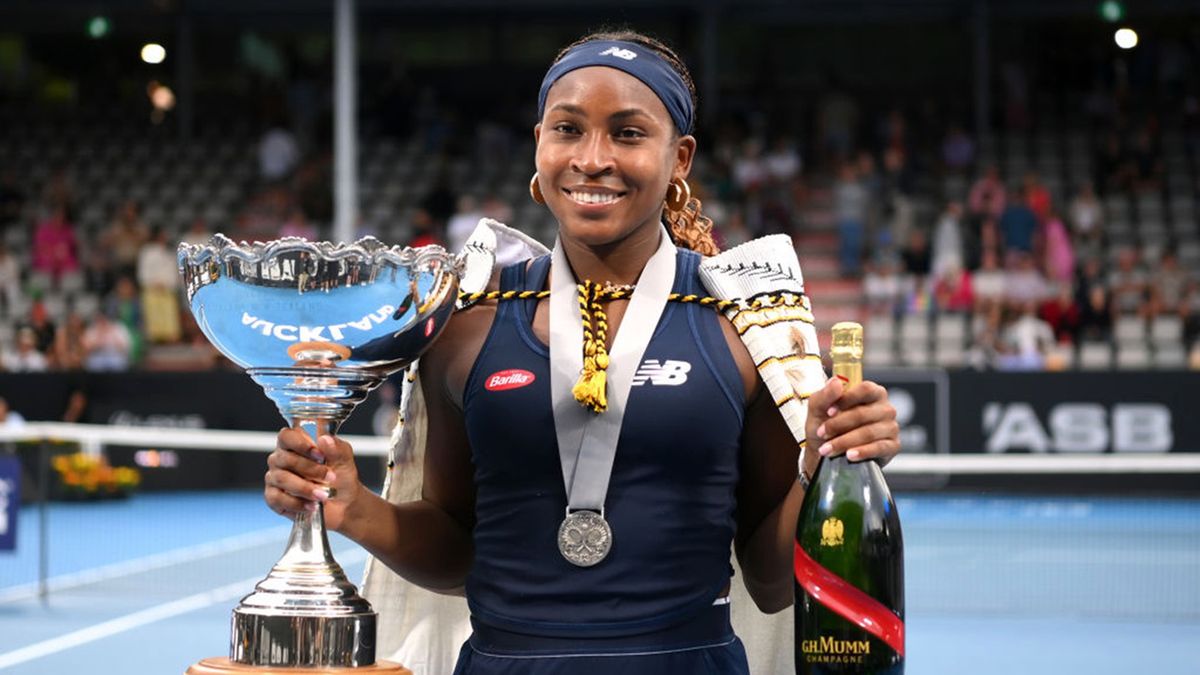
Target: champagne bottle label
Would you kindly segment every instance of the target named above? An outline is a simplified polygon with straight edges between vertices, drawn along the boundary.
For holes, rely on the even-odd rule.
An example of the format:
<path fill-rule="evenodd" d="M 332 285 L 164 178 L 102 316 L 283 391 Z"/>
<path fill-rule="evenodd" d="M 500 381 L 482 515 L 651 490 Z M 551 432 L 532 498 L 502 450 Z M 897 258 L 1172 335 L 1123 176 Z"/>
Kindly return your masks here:
<path fill-rule="evenodd" d="M 816 601 L 884 642 L 903 658 L 905 638 L 904 622 L 889 608 L 817 563 L 797 541 L 794 548 L 794 572 L 797 583 Z M 830 517 L 825 523 L 838 520 Z M 826 641 L 826 635 L 818 640 Z"/>

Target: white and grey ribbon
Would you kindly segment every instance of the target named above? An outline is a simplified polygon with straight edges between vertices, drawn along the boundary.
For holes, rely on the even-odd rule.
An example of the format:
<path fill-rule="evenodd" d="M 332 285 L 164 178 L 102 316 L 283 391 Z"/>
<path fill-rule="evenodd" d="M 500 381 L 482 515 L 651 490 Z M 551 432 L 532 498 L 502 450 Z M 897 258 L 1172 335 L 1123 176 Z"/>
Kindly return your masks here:
<path fill-rule="evenodd" d="M 550 337 L 552 405 L 569 513 L 578 510 L 602 512 L 633 377 L 661 317 L 675 277 L 676 250 L 665 230 L 660 228 L 660 244 L 641 274 L 613 344 L 607 374 L 608 411 L 597 415 L 584 408 L 573 396 L 572 389 L 582 369 L 583 334 L 582 321 L 578 307 L 578 286 L 560 242 L 556 242 L 553 252 L 550 303 Z"/>

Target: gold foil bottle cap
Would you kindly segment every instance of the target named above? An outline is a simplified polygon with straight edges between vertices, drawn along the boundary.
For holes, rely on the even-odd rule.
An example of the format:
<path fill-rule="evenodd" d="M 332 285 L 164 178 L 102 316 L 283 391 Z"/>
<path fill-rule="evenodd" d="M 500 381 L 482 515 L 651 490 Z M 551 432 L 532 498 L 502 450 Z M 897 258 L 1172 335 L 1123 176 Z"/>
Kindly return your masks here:
<path fill-rule="evenodd" d="M 836 362 L 861 362 L 863 355 L 863 326 L 856 322 L 839 322 L 832 327 L 832 336 L 830 352 L 832 360 Z"/>

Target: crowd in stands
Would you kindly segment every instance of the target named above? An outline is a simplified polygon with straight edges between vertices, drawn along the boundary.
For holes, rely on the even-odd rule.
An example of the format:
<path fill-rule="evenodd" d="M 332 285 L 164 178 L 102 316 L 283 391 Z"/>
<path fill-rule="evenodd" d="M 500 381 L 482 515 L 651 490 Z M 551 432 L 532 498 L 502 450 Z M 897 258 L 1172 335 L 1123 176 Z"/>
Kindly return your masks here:
<path fill-rule="evenodd" d="M 1085 134 L 1060 131 L 1053 149 L 1039 148 L 1040 165 L 1063 171 L 1048 178 L 993 139 L 978 139 L 950 118 L 932 125 L 923 116 L 919 125 L 899 108 L 868 116 L 851 95 L 835 90 L 818 101 L 806 145 L 793 135 L 773 136 L 754 129 L 716 133 L 698 160 L 693 190 L 717 225 L 717 242 L 726 248 L 767 232 L 803 233 L 824 228 L 837 234 L 837 249 L 828 253 L 840 277 L 861 282 L 856 308 L 864 320 L 963 315 L 969 320 L 967 366 L 1006 368 L 1062 367 L 1062 347 L 1112 342 L 1121 320 L 1134 317 L 1148 325 L 1164 317 L 1177 327 L 1184 352 L 1200 338 L 1200 283 L 1194 258 L 1182 260 L 1177 244 L 1200 240 L 1195 204 L 1197 167 L 1173 178 L 1181 157 L 1197 163 L 1190 149 L 1164 159 L 1164 132 L 1151 116 L 1134 125 L 1114 123 Z M 80 207 L 64 174 L 58 171 L 39 184 L 23 181 L 12 166 L 0 172 L 0 228 L 28 230 L 24 250 L 12 251 L 0 242 L 0 313 L 9 329 L 0 331 L 0 364 L 6 371 L 115 370 L 144 367 L 207 368 L 219 362 L 184 306 L 175 260 L 177 242 L 204 243 L 212 229 L 201 215 L 173 231 L 145 218 L 135 198 L 112 203 L 109 224 L 83 237 L 73 220 Z M 327 152 L 301 150 L 306 144 L 281 124 L 264 132 L 257 147 L 258 175 L 248 182 L 230 222 L 216 224 L 239 240 L 329 236 L 331 169 Z M 439 173 L 420 194 L 408 195 L 403 243 L 460 246 L 481 216 L 524 223 L 523 173 L 514 190 L 468 191 Z M 477 131 L 477 153 L 456 157 L 433 138 L 417 142 L 434 167 L 465 159 L 480 166 L 504 156 L 528 163 L 513 150 L 526 132 L 486 122 Z M 1130 235 L 1131 215 L 1152 202 L 1160 205 L 1137 224 L 1164 236 Z M 1020 129 L 1004 136 L 1009 144 L 1032 136 Z M 360 231 L 388 236 L 363 219 Z M 1053 152 L 1078 155 L 1077 159 L 1052 157 Z M 1176 134 L 1195 134 L 1186 122 Z M 802 264 L 815 253 L 801 249 Z M 487 168 L 503 177 L 505 167 Z"/>

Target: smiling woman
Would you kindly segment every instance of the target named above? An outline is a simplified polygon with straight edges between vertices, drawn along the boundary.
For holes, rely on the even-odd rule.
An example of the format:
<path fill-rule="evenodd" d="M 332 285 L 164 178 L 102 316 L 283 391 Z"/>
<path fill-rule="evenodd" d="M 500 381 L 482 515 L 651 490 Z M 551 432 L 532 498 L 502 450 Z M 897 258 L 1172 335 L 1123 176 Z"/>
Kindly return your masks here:
<path fill-rule="evenodd" d="M 265 498 L 276 512 L 296 513 L 323 501 L 326 524 L 358 542 L 405 579 L 430 589 L 467 595 L 473 633 L 460 652 L 455 672 L 463 675 L 633 673 L 749 673 L 745 651 L 730 625 L 731 543 L 742 565 L 742 581 L 760 609 L 775 613 L 791 603 L 792 536 L 804 488 L 797 479 L 800 449 L 731 322 L 700 303 L 668 303 L 668 298 L 704 295 L 698 269 L 703 255 L 715 255 L 708 221 L 685 183 L 695 156 L 695 93 L 686 69 L 671 49 L 643 35 L 624 32 L 594 34 L 566 48 L 553 62 L 539 91 L 536 164 L 530 195 L 554 214 L 560 231 L 553 253 L 504 267 L 491 281 L 510 301 L 484 300 L 457 312 L 420 364 L 420 387 L 427 410 L 422 493 L 417 500 L 393 504 L 362 488 L 348 444 L 326 435 L 314 443 L 300 431 L 284 430 L 270 459 Z M 888 458 L 899 450 L 893 410 L 882 387 L 869 382 L 847 390 L 836 379 L 819 391 L 797 391 L 812 403 L 804 426 L 826 453 Z M 819 455 L 809 451 L 802 460 L 805 473 L 813 472 Z"/>

